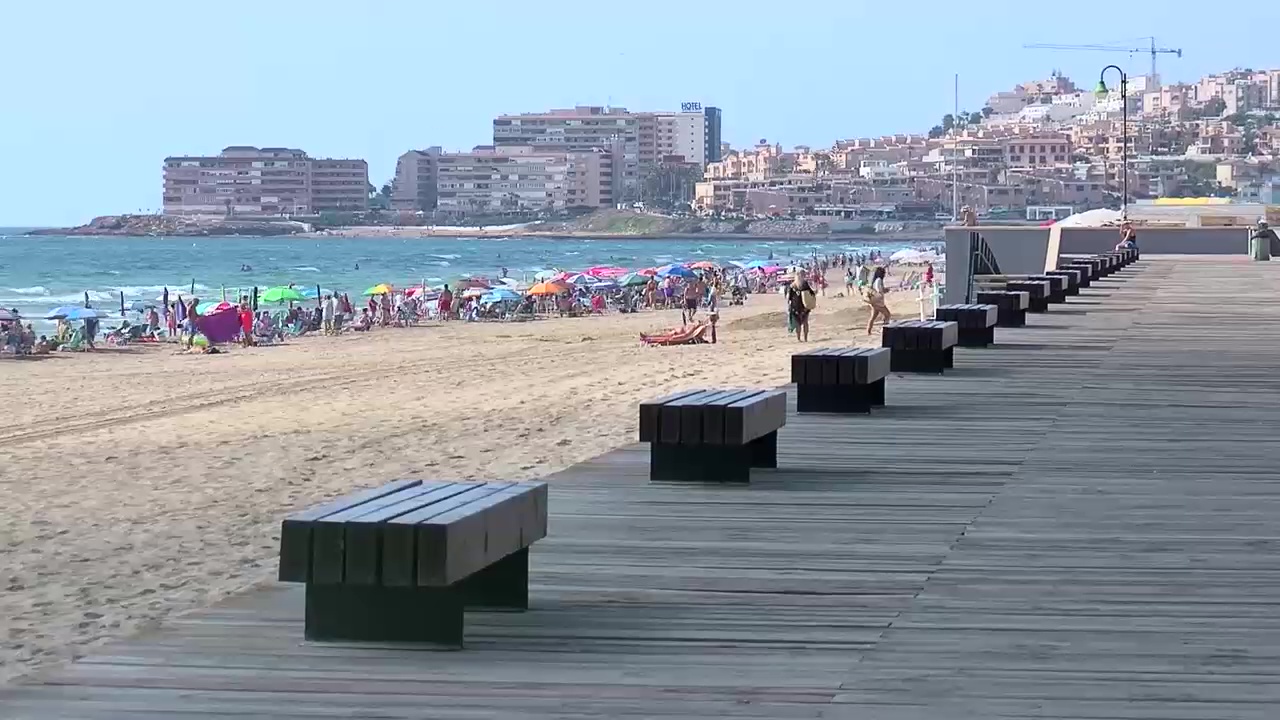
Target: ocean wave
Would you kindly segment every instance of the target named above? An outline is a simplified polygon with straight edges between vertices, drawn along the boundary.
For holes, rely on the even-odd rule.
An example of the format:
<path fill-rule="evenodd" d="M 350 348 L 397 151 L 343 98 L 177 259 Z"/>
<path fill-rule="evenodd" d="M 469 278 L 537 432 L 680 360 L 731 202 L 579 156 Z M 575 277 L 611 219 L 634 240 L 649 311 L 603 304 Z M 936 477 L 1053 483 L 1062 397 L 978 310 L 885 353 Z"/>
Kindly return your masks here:
<path fill-rule="evenodd" d="M 9 288 L 8 290 L 19 295 L 28 296 L 37 296 L 48 295 L 48 289 L 40 285 L 22 288 Z"/>
<path fill-rule="evenodd" d="M 458 259 L 462 256 L 458 254 L 432 254 L 431 257 L 439 258 L 445 260 L 451 260 Z"/>
<path fill-rule="evenodd" d="M 317 273 L 321 272 L 321 269 L 311 266 L 301 266 L 290 268 L 294 271 L 301 272 L 312 272 Z"/>
<path fill-rule="evenodd" d="M 446 260 L 443 260 L 438 262 L 432 263 L 433 265 L 441 267 L 450 267 L 451 263 Z"/>

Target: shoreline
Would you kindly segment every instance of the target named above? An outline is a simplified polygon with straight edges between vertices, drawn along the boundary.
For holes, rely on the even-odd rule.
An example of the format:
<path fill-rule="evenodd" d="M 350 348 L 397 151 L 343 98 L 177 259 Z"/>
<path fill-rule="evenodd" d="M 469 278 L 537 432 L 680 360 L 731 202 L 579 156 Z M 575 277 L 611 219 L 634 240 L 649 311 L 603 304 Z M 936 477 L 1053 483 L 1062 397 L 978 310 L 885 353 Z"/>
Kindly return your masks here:
<path fill-rule="evenodd" d="M 771 234 L 733 233 L 682 233 L 638 234 L 573 231 L 556 232 L 544 231 L 501 231 L 487 232 L 440 230 L 426 228 L 369 226 L 365 227 L 270 235 L 240 234 L 193 234 L 135 235 L 124 233 L 92 233 L 52 231 L 28 232 L 17 237 L 55 237 L 109 239 L 117 238 L 161 240 L 179 238 L 219 240 L 256 238 L 261 239 L 356 239 L 377 240 L 395 238 L 455 240 L 478 239 L 505 240 L 529 239 L 538 240 L 572 239 L 577 240 L 640 241 L 689 240 L 705 239 L 711 241 L 816 242 L 942 242 L 942 231 L 922 230 L 917 232 L 881 233 Z"/>

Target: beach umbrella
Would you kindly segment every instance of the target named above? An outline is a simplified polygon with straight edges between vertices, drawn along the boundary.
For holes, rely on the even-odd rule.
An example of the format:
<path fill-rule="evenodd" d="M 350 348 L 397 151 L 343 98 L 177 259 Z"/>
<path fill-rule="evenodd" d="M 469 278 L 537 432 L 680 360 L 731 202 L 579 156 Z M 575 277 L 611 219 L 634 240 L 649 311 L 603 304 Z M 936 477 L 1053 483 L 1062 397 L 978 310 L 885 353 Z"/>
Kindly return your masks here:
<path fill-rule="evenodd" d="M 597 281 L 597 278 L 584 273 L 578 273 L 565 278 L 565 282 L 572 285 L 579 286 L 587 286 Z"/>
<path fill-rule="evenodd" d="M 48 312 L 44 317 L 46 319 L 59 319 L 66 318 L 68 313 L 74 311 L 81 306 L 60 306 Z"/>
<path fill-rule="evenodd" d="M 129 309 L 134 312 L 143 312 L 148 309 L 156 306 L 156 303 L 147 301 L 135 301 L 129 304 Z"/>
<path fill-rule="evenodd" d="M 688 264 L 688 268 L 696 270 L 713 270 L 718 267 L 715 263 L 708 261 L 699 261 Z"/>
<path fill-rule="evenodd" d="M 639 273 L 630 273 L 620 278 L 617 282 L 623 286 L 641 286 L 645 285 L 649 282 L 650 278 Z"/>
<path fill-rule="evenodd" d="M 522 296 L 513 290 L 506 288 L 495 288 L 484 295 L 480 299 L 482 304 L 492 304 L 509 301 L 516 301 L 520 300 Z"/>
<path fill-rule="evenodd" d="M 732 266 L 739 269 L 742 269 L 746 267 L 746 264 L 740 261 L 729 261 L 725 264 L 728 266 Z"/>
<path fill-rule="evenodd" d="M 261 302 L 270 303 L 302 302 L 308 298 L 302 293 L 293 288 L 285 286 L 270 287 L 262 293 L 259 298 Z"/>
<path fill-rule="evenodd" d="M 489 291 L 485 288 L 473 287 L 465 290 L 461 293 L 461 297 L 465 298 L 480 297 L 487 293 Z"/>
<path fill-rule="evenodd" d="M 602 290 L 613 290 L 618 288 L 619 286 L 617 282 L 611 279 L 607 279 L 591 284 L 590 289 L 599 291 Z"/>
<path fill-rule="evenodd" d="M 84 320 L 94 318 L 102 318 L 107 317 L 107 314 L 94 308 L 84 307 L 73 307 L 68 309 L 64 316 L 68 320 Z"/>
<path fill-rule="evenodd" d="M 600 278 L 612 279 L 627 274 L 626 268 L 606 266 L 596 266 L 583 271 L 586 274 Z"/>
<path fill-rule="evenodd" d="M 696 276 L 693 271 L 683 266 L 671 264 L 662 267 L 657 270 L 658 277 L 670 277 L 672 276 L 684 278 L 692 278 Z"/>
<path fill-rule="evenodd" d="M 201 315 L 211 315 L 231 310 L 235 310 L 238 306 L 225 301 L 208 301 L 197 305 L 197 313 Z"/>
<path fill-rule="evenodd" d="M 752 260 L 741 266 L 747 269 L 761 269 L 766 267 L 770 267 L 770 262 L 762 260 Z"/>
<path fill-rule="evenodd" d="M 570 288 L 562 284 L 554 282 L 539 282 L 529 289 L 529 294 L 534 295 L 555 295 L 566 291 Z"/>
<path fill-rule="evenodd" d="M 540 270 L 534 274 L 534 280 L 543 281 L 549 280 L 557 276 L 562 271 L 554 269 Z"/>
<path fill-rule="evenodd" d="M 369 296 L 386 294 L 390 294 L 394 291 L 391 285 L 385 283 L 381 283 L 366 289 L 362 295 Z"/>
<path fill-rule="evenodd" d="M 16 310 L 12 310 L 3 308 L 0 308 L 0 321 L 12 321 L 16 320 L 20 317 Z"/>

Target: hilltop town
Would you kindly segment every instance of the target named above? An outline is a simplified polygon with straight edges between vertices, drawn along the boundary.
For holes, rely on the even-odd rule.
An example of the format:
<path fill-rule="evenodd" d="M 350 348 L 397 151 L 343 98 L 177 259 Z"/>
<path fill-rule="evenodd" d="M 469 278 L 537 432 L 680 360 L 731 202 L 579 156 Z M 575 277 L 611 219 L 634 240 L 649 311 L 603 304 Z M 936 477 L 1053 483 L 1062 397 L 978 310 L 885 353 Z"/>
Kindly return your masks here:
<path fill-rule="evenodd" d="M 436 146 L 406 151 L 398 159 L 394 176 L 378 187 L 370 183 L 365 159 L 314 158 L 294 148 L 232 146 L 213 156 L 168 156 L 163 164 L 163 213 L 96 222 L 75 230 L 83 234 L 217 234 L 229 228 L 244 235 L 355 226 L 437 227 L 451 233 L 488 226 L 514 227 L 508 234 L 584 232 L 644 235 L 678 232 L 802 234 L 903 229 L 903 223 L 945 222 L 966 204 L 987 220 L 1035 222 L 1120 203 L 1126 166 L 1130 202 L 1157 197 L 1227 197 L 1253 203 L 1274 204 L 1280 179 L 1280 70 L 1237 69 L 1186 83 L 1163 83 L 1153 73 L 1101 88 L 1083 87 L 1060 73 L 992 94 L 982 107 L 944 116 L 926 132 L 837 140 L 828 147 L 793 146 L 763 139 L 750 148 L 735 148 L 721 140 L 722 110 L 684 102 L 678 111 L 637 112 L 617 107 L 588 106 L 500 116 L 492 119 L 492 144 L 456 152 Z M 293 220 L 270 229 L 262 222 Z"/>

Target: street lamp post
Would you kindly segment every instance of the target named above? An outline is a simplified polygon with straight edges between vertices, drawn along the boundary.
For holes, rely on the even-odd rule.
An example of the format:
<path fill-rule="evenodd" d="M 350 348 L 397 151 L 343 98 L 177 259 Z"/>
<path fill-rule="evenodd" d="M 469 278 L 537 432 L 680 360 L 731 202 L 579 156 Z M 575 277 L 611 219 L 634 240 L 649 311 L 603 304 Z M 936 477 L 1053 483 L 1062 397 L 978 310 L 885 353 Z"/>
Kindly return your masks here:
<path fill-rule="evenodd" d="M 1105 75 L 1108 70 L 1113 69 L 1120 74 L 1120 88 L 1122 104 L 1122 196 L 1121 219 L 1127 221 L 1127 206 L 1129 197 L 1128 186 L 1128 156 L 1129 134 L 1127 106 L 1127 75 L 1123 69 L 1114 64 L 1103 67 L 1095 93 L 1096 98 L 1103 99 L 1109 95 L 1109 90 L 1105 82 Z"/>

